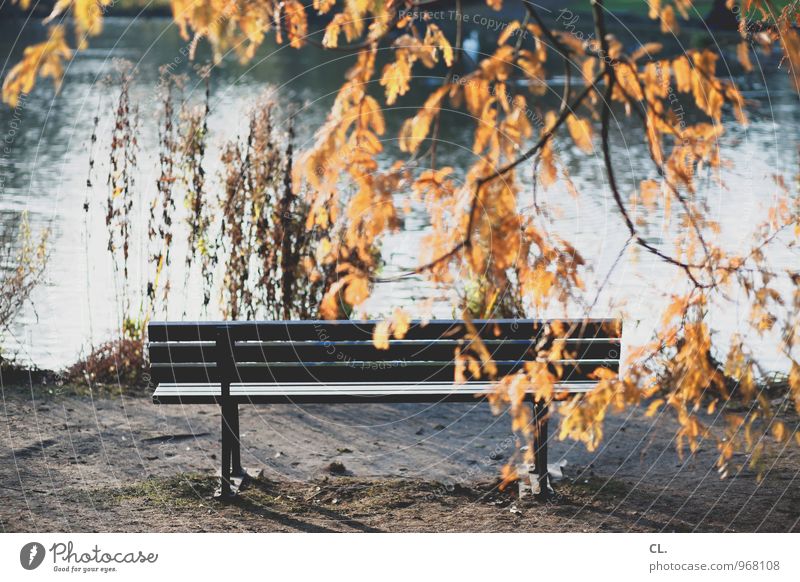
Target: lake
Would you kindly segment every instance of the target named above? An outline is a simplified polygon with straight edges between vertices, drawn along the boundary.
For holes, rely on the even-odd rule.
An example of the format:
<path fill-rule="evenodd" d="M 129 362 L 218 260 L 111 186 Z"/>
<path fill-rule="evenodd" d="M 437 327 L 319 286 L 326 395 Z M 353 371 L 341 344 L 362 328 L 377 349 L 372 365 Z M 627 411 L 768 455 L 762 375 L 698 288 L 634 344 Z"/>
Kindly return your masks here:
<path fill-rule="evenodd" d="M 7 148 L 0 161 L 4 185 L 0 197 L 0 228 L 4 237 L 16 231 L 24 211 L 35 230 L 51 228 L 51 256 L 45 284 L 35 291 L 32 304 L 5 335 L 3 353 L 43 368 L 57 369 L 70 364 L 92 347 L 114 336 L 120 320 L 119 282 L 106 246 L 104 152 L 98 151 L 94 189 L 86 188 L 93 117 L 99 116 L 100 144 L 110 133 L 118 87 L 103 81 L 114 69 L 114 59 L 128 59 L 139 66 L 132 99 L 140 106 L 140 156 L 137 183 L 143 197 L 153 196 L 157 174 L 158 68 L 171 62 L 176 70 L 191 71 L 186 55 L 187 45 L 169 20 L 108 18 L 102 35 L 70 63 L 62 90 L 54 98 L 49 83 L 40 83 L 16 110 L 0 107 L 0 136 Z M 628 234 L 606 186 L 601 157 L 582 154 L 566 139 L 558 143 L 559 156 L 582 196 L 571 197 L 562 181 L 547 190 L 538 189 L 539 204 L 551 206 L 550 228 L 576 246 L 593 269 L 587 282 L 586 303 L 592 303 L 599 282 L 609 278 L 591 313 L 598 315 L 625 315 L 627 344 L 647 340 L 670 293 L 680 291 L 676 270 L 648 254 L 629 248 L 618 262 Z M 721 224 L 719 237 L 731 251 L 748 249 L 750 229 L 765 218 L 765 209 L 778 191 L 773 176 L 780 175 L 795 185 L 800 133 L 798 98 L 774 57 L 753 56 L 756 72 L 738 80 L 751 103 L 749 126 L 728 125 L 719 146 L 726 162 L 720 185 L 710 175 L 700 182 L 699 194 L 708 204 L 710 217 Z M 267 42 L 247 66 L 227 59 L 212 73 L 210 122 L 212 145 L 206 169 L 209 176 L 219 171 L 218 152 L 222 141 L 247 132 L 247 111 L 266 87 L 277 86 L 282 104 L 301 107 L 297 149 L 309 147 L 315 129 L 324 119 L 352 57 L 344 53 L 326 53 L 312 47 L 299 51 Z M 378 317 L 398 305 L 416 314 L 453 315 L 453 294 L 414 277 L 379 285 L 361 312 Z M 635 120 L 617 116 L 613 136 L 622 191 L 630 195 L 638 182 L 655 175 Z M 412 205 L 404 219 L 404 228 L 384 239 L 384 275 L 398 274 L 418 264 L 422 238 L 428 227 L 424 212 Z M 443 117 L 439 162 L 463 169 L 474 160 L 470 149 L 472 127 L 462 113 L 452 112 Z M 193 280 L 183 290 L 184 275 L 178 271 L 166 317 L 213 318 L 220 315 L 215 300 L 207 313 L 202 311 L 200 290 Z M 432 72 L 430 79 L 417 79 L 418 88 L 387 112 L 386 150 L 388 157 L 398 152 L 394 138 L 403 119 L 411 115 L 425 88 L 440 81 Z M 150 210 L 140 200 L 134 208 L 134 247 L 131 251 L 131 278 L 143 290 L 148 264 L 143 223 Z M 711 326 L 724 337 L 747 328 L 748 307 L 735 297 L 711 313 Z M 42 36 L 41 27 L 26 27 L 17 41 L 18 23 L 0 22 L 0 51 L 16 63 L 23 47 Z M 648 239 L 669 249 L 680 220 L 677 208 L 670 218 L 661 212 L 647 213 Z M 776 269 L 799 264 L 797 249 L 779 243 L 770 252 L 769 261 Z M 758 353 L 770 367 L 781 369 L 786 363 L 775 356 L 775 336 L 761 340 Z M 528 212 L 534 212 L 530 164 L 520 171 L 524 185 L 519 204 Z M 563 82 L 554 68 L 550 92 L 540 99 L 547 104 L 557 103 Z M 193 75 L 186 93 L 198 100 L 204 88 Z M 578 304 L 566 314 L 578 318 L 587 312 Z M 481 44 L 489 47 L 489 34 L 482 33 Z M 680 38 L 690 45 L 693 31 Z M 397 192 L 398 203 L 409 194 Z M 179 242 L 175 256 L 182 258 Z"/>

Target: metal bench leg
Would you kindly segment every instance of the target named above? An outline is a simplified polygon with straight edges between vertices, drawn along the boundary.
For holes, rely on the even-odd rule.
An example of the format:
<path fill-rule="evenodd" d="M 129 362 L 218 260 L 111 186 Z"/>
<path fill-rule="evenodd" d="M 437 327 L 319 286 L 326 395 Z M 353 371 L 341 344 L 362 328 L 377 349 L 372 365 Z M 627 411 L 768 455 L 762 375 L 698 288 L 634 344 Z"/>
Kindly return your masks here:
<path fill-rule="evenodd" d="M 215 496 L 224 500 L 233 499 L 239 491 L 246 487 L 251 478 L 241 464 L 241 454 L 239 426 L 239 417 L 238 404 L 231 402 L 222 402 L 221 406 L 222 416 L 221 426 L 222 440 L 222 461 L 220 481 L 220 488 Z"/>
<path fill-rule="evenodd" d="M 244 473 L 241 463 L 241 450 L 239 422 L 239 415 L 238 404 L 230 404 L 229 422 L 231 427 L 232 437 L 232 475 L 237 476 L 242 476 Z"/>
<path fill-rule="evenodd" d="M 231 398 L 230 389 L 231 378 L 236 378 L 234 351 L 235 340 L 225 328 L 221 327 L 217 331 L 216 342 L 218 374 L 221 380 L 220 393 L 220 403 L 222 415 L 221 427 L 222 443 L 222 462 L 220 484 L 220 488 L 217 495 L 224 500 L 233 498 L 246 484 L 248 476 L 241 464 L 241 455 L 238 404 Z"/>
<path fill-rule="evenodd" d="M 550 482 L 548 468 L 547 450 L 548 432 L 548 420 L 549 412 L 547 404 L 543 401 L 536 401 L 534 405 L 534 458 L 536 477 L 538 484 L 538 492 L 535 497 L 540 500 L 544 500 L 548 499 L 552 491 L 550 487 Z"/>
<path fill-rule="evenodd" d="M 222 449 L 222 459 L 220 485 L 220 490 L 219 495 L 223 500 L 233 498 L 233 493 L 231 486 L 231 464 L 233 449 L 233 444 L 235 439 L 231 425 L 231 405 L 224 402 L 221 406 L 221 427 Z"/>

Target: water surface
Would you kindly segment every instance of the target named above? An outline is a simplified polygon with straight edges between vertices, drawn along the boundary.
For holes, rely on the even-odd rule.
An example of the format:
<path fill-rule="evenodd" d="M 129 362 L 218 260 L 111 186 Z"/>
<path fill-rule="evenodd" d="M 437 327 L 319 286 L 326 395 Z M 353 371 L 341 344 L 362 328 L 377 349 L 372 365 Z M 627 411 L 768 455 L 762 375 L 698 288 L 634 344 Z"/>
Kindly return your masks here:
<path fill-rule="evenodd" d="M 62 368 L 115 333 L 120 320 L 120 285 L 107 249 L 108 236 L 104 221 L 106 196 L 104 151 L 98 151 L 93 190 L 86 187 L 93 118 L 98 115 L 101 143 L 110 133 L 118 87 L 104 81 L 114 70 L 114 59 L 129 59 L 139 67 L 132 94 L 140 109 L 140 173 L 136 178 L 144 200 L 153 195 L 158 168 L 156 127 L 158 68 L 171 63 L 175 71 L 192 71 L 186 56 L 187 45 L 168 19 L 107 19 L 104 32 L 69 65 L 62 90 L 55 98 L 44 82 L 14 110 L 0 109 L 0 134 L 8 147 L 0 162 L 4 182 L 0 202 L 0 227 L 6 237 L 17 229 L 22 213 L 27 212 L 34 229 L 51 228 L 51 255 L 46 284 L 36 290 L 33 303 L 4 338 L 4 352 L 46 368 Z M 609 279 L 592 312 L 596 315 L 625 315 L 627 342 L 647 339 L 670 292 L 678 292 L 675 270 L 649 255 L 629 248 L 617 262 L 628 235 L 607 188 L 599 156 L 586 156 L 565 140 L 558 144 L 559 155 L 581 195 L 575 200 L 561 183 L 537 193 L 539 203 L 553 209 L 545 224 L 576 246 L 593 269 L 587 282 L 586 302 L 591 304 L 598 282 Z M 710 216 L 721 224 L 720 237 L 731 251 L 749 249 L 751 229 L 765 218 L 765 210 L 778 191 L 773 176 L 781 175 L 791 184 L 796 173 L 800 110 L 796 96 L 772 59 L 765 60 L 763 69 L 740 81 L 752 103 L 750 126 L 728 125 L 720 149 L 726 162 L 719 184 L 710 174 L 700 182 L 700 196 L 708 203 Z M 307 147 L 325 117 L 352 56 L 309 48 L 300 52 L 267 42 L 248 66 L 227 58 L 212 74 L 211 146 L 206 169 L 210 176 L 219 171 L 218 152 L 223 141 L 247 132 L 247 111 L 267 87 L 277 86 L 282 106 L 301 109 L 297 148 Z M 418 314 L 430 308 L 435 316 L 453 315 L 453 294 L 414 278 L 379 286 L 362 311 L 377 316 L 398 305 Z M 622 191 L 630 195 L 641 179 L 655 176 L 634 120 L 619 116 L 612 136 Z M 385 238 L 384 247 L 385 275 L 397 274 L 417 264 L 428 223 L 424 212 L 412 205 L 401 231 Z M 462 112 L 449 112 L 443 118 L 439 162 L 463 169 L 475 160 L 470 150 L 472 125 Z M 175 271 L 172 297 L 164 317 L 211 318 L 219 316 L 216 300 L 207 312 L 202 311 L 199 282 Z M 439 82 L 436 71 L 427 79 L 418 79 L 416 90 L 386 114 L 388 125 L 385 145 L 388 157 L 398 152 L 394 138 L 403 119 L 409 116 L 425 90 Z M 141 199 L 135 207 L 135 242 L 131 258 L 131 280 L 136 289 L 144 289 L 148 265 L 143 223 L 149 211 Z M 747 308 L 735 300 L 712 312 L 711 327 L 725 335 L 746 328 Z M 18 24 L 3 21 L 0 25 L 0 53 L 18 60 L 21 48 L 42 35 L 40 27 L 27 27 L 15 46 Z M 647 215 L 648 237 L 669 251 L 680 220 L 676 209 L 670 217 L 660 212 Z M 797 250 L 777 243 L 768 258 L 775 268 L 798 265 Z M 524 185 L 519 205 L 534 214 L 531 165 L 521 169 Z M 530 101 L 533 108 L 557 102 L 563 81 L 555 71 L 549 94 Z M 774 338 L 765 338 L 760 355 L 774 367 L 783 365 L 774 355 Z M 194 74 L 186 92 L 193 99 L 201 99 L 203 87 Z M 179 241 L 173 254 L 181 264 L 183 251 Z M 583 316 L 586 310 L 576 305 L 568 315 Z M 398 192 L 398 203 L 409 193 Z"/>

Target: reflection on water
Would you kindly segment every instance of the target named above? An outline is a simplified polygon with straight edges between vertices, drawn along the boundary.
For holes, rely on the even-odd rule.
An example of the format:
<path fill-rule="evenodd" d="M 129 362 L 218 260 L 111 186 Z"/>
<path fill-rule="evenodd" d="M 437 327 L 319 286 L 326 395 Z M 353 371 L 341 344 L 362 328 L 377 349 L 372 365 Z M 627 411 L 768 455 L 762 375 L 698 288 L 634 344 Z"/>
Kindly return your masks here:
<path fill-rule="evenodd" d="M 35 292 L 35 308 L 27 311 L 5 340 L 5 350 L 42 367 L 58 368 L 75 360 L 81 352 L 111 336 L 119 320 L 119 292 L 107 248 L 103 151 L 98 151 L 94 190 L 87 189 L 89 140 L 95 115 L 99 117 L 99 136 L 109 135 L 117 89 L 103 80 L 114 70 L 113 59 L 126 58 L 138 64 L 139 74 L 132 94 L 141 111 L 139 188 L 148 199 L 154 192 L 158 168 L 156 127 L 158 68 L 169 63 L 175 72 L 191 71 L 186 45 L 169 20 L 107 20 L 104 34 L 70 64 L 62 91 L 55 100 L 43 83 L 14 110 L 0 109 L 0 135 L 6 147 L 0 161 L 4 186 L 0 200 L 0 226 L 5 234 L 16 229 L 21 213 L 27 209 L 33 228 L 52 228 L 51 259 L 47 284 Z M 600 315 L 625 313 L 627 339 L 634 342 L 647 338 L 664 298 L 675 283 L 675 271 L 651 257 L 629 248 L 620 262 L 615 262 L 628 237 L 607 190 L 600 158 L 583 155 L 565 141 L 558 145 L 560 159 L 582 196 L 573 198 L 562 183 L 536 193 L 539 205 L 551 208 L 551 215 L 539 218 L 575 246 L 593 268 L 586 290 L 587 304 L 593 301 L 598 280 L 609 279 L 593 310 Z M 699 184 L 712 218 L 720 223 L 722 244 L 733 251 L 748 249 L 750 227 L 764 219 L 764 210 L 778 190 L 772 176 L 781 174 L 790 182 L 797 168 L 798 114 L 797 96 L 779 72 L 745 80 L 746 98 L 754 100 L 749 127 L 728 126 L 722 145 L 722 156 L 731 163 L 723 169 L 721 185 L 710 174 Z M 343 53 L 324 53 L 311 47 L 301 52 L 267 43 L 253 62 L 245 66 L 228 61 L 214 71 L 212 86 L 211 144 L 206 171 L 214 175 L 221 141 L 246 132 L 246 111 L 266 86 L 278 86 L 283 104 L 301 109 L 297 149 L 309 146 L 313 130 L 323 120 L 353 56 Z M 432 307 L 433 315 L 450 316 L 453 308 L 450 294 L 416 278 L 380 285 L 363 310 L 374 316 L 399 305 L 414 312 Z M 622 192 L 632 193 L 640 180 L 654 176 L 642 138 L 631 120 L 620 116 L 613 136 Z M 385 275 L 397 274 L 418 263 L 426 220 L 424 214 L 412 206 L 403 230 L 387 237 L 384 245 Z M 461 112 L 448 112 L 443 116 L 439 163 L 462 168 L 474 161 L 470 148 L 472 122 Z M 215 309 L 202 313 L 199 282 L 176 273 L 167 317 L 216 317 Z M 421 97 L 412 94 L 387 113 L 386 153 L 398 153 L 394 138 L 401 123 Z M 651 242 L 669 245 L 679 224 L 678 216 L 650 213 L 647 217 Z M 714 312 L 712 327 L 726 334 L 742 328 L 748 314 L 733 302 Z M 131 279 L 144 289 L 147 269 L 146 237 L 141 235 L 131 251 Z M 798 264 L 797 251 L 777 244 L 769 258 L 776 268 Z M 20 47 L 12 48 L 14 23 L 0 23 L 1 52 L 18 59 Z M 522 170 L 521 206 L 534 213 L 530 166 Z M 199 100 L 204 89 L 194 74 L 186 92 Z M 135 207 L 134 226 L 140 225 L 149 211 L 141 202 Z M 556 82 L 543 100 L 555 103 L 562 85 Z M 22 45 L 32 42 L 39 32 L 34 28 L 22 34 Z M 440 82 L 434 78 L 418 82 L 423 87 Z M 571 316 L 585 314 L 577 306 Z M 408 193 L 398 191 L 398 202 Z"/>

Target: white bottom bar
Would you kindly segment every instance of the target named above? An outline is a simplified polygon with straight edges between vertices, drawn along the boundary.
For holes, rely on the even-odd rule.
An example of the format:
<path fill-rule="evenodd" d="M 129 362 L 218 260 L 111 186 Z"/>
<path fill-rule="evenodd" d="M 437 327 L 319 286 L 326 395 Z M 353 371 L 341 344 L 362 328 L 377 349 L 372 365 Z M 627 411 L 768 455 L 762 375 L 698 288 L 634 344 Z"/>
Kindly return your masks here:
<path fill-rule="evenodd" d="M 509 577 L 530 580 L 610 580 L 619 581 L 668 580 L 798 580 L 797 536 L 778 534 L 311 534 L 0 534 L 0 569 L 4 580 L 96 579 L 122 581 L 161 580 L 223 580 L 253 576 L 258 580 L 383 581 L 445 580 L 486 582 Z M 30 559 L 30 546 L 36 544 L 46 552 L 36 569 L 28 571 L 21 564 Z M 125 559 L 137 559 L 136 563 L 124 563 Z"/>

